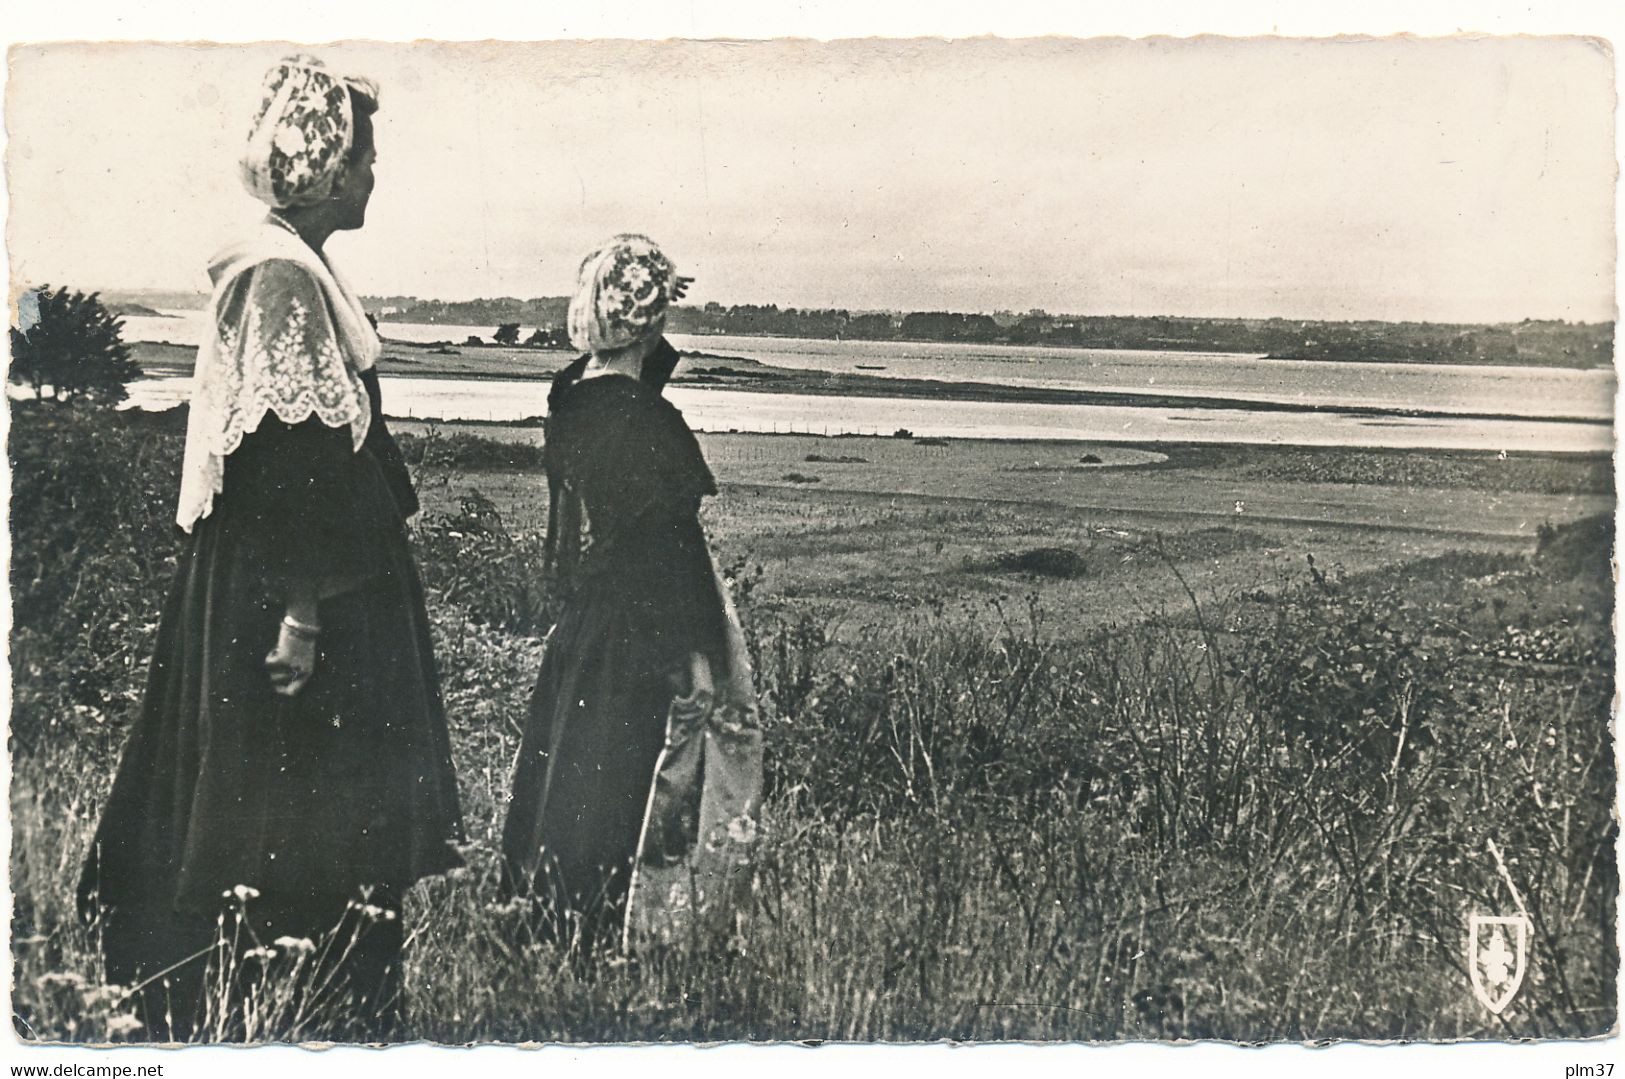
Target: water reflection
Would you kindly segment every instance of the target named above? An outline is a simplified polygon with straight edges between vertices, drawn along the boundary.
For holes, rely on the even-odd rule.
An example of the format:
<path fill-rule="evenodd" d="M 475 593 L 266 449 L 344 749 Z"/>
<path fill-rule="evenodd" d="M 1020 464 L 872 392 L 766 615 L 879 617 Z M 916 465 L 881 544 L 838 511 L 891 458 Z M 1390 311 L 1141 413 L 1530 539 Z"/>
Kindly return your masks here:
<path fill-rule="evenodd" d="M 1609 424 L 1530 420 L 1418 419 L 1226 409 L 1201 410 L 1066 404 L 1033 404 L 787 394 L 676 386 L 666 392 L 697 430 L 824 434 L 892 434 L 900 430 L 927 437 L 1148 442 L 1162 441 L 1509 451 L 1610 451 L 1614 445 Z M 381 382 L 390 415 L 422 419 L 512 421 L 545 413 L 547 382 L 384 377 Z M 131 406 L 162 409 L 184 401 L 189 393 L 189 377 L 146 378 L 131 386 Z"/>

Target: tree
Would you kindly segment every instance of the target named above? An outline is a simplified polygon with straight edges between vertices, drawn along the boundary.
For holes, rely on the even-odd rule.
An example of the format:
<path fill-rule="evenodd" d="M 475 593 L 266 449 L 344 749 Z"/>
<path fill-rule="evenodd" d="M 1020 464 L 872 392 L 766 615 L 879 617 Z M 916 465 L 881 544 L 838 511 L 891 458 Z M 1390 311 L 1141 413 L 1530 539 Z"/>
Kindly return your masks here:
<path fill-rule="evenodd" d="M 570 347 L 568 336 L 562 329 L 551 327 L 538 327 L 525 343 L 529 347 L 549 349 L 566 349 Z"/>
<path fill-rule="evenodd" d="M 520 324 L 516 323 L 502 323 L 495 332 L 493 339 L 499 345 L 513 346 L 517 343 L 519 334 Z"/>
<path fill-rule="evenodd" d="M 13 383 L 32 387 L 36 399 L 113 406 L 127 399 L 127 384 L 143 373 L 121 338 L 122 320 L 111 314 L 95 295 L 43 286 L 19 300 L 19 326 L 9 329 L 13 361 L 7 378 Z"/>

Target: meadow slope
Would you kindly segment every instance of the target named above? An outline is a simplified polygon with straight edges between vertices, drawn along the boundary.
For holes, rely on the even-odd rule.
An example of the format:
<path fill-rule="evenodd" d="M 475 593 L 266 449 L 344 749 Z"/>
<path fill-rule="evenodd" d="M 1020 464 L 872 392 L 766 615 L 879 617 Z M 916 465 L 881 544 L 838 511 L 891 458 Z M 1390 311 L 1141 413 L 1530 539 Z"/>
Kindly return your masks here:
<path fill-rule="evenodd" d="M 533 448 L 439 430 L 406 438 L 426 504 L 413 532 L 429 592 L 469 830 L 468 866 L 413 891 L 407 1036 L 438 1041 L 1169 1039 L 1293 1040 L 1592 1036 L 1615 1027 L 1612 582 L 1612 482 L 1608 459 L 1157 447 L 1113 469 L 1086 460 L 1092 447 L 709 436 L 704 445 L 724 488 L 705 516 L 748 623 L 768 737 L 770 799 L 750 902 L 714 934 L 582 970 L 523 930 L 522 910 L 497 900 L 495 845 L 544 623 L 538 557 L 546 505 Z M 178 542 L 168 522 L 180 450 L 176 418 L 20 407 L 13 419 L 12 844 L 14 1025 L 24 1039 L 94 1041 L 139 1036 L 96 966 L 92 934 L 72 917 L 71 885 L 135 707 Z M 1467 914 L 1514 912 L 1513 882 L 1534 924 L 1529 970 L 1518 999 L 1498 1018 L 1474 1003 L 1463 961 Z M 274 1039 L 343 1037 L 343 1016 L 266 1009 L 253 1032 Z"/>

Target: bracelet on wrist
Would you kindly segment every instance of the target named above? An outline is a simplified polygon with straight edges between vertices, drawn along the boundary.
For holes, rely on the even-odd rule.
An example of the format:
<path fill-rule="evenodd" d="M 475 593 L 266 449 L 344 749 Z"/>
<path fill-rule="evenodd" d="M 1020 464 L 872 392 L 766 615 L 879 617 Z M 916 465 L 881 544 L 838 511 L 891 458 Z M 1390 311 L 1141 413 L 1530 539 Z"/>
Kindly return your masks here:
<path fill-rule="evenodd" d="M 303 622 L 290 615 L 285 614 L 281 621 L 282 626 L 301 639 L 314 640 L 318 638 L 322 627 Z"/>

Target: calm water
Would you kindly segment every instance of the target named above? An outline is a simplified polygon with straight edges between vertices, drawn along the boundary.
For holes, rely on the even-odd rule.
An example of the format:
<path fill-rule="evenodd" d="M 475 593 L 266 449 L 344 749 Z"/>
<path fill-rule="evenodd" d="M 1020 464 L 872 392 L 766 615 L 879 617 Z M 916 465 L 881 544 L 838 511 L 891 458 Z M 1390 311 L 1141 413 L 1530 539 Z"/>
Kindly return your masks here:
<path fill-rule="evenodd" d="M 1207 442 L 1525 451 L 1607 451 L 1613 447 L 1609 425 L 1534 420 L 1490 421 L 1451 418 L 1424 420 L 1283 413 L 1230 409 L 1171 409 L 795 395 L 677 386 L 666 391 L 696 430 L 887 434 L 904 427 L 917 436 L 1154 442 Z M 417 418 L 506 420 L 544 413 L 547 382 L 384 377 L 381 382 L 389 414 Z M 190 389 L 189 377 L 146 378 L 131 386 L 132 406 L 163 409 L 186 400 Z"/>
<path fill-rule="evenodd" d="M 1611 418 L 1616 384 L 1612 370 L 1268 360 L 1256 354 L 1169 352 L 886 342 L 863 342 L 673 335 L 672 341 L 681 350 L 744 356 L 777 366 L 922 379 L 976 381 L 1026 386 L 1225 398 L 1250 401 L 1420 409 L 1432 411 L 1541 417 Z M 885 370 L 859 372 L 858 363 Z"/>
<path fill-rule="evenodd" d="M 682 350 L 749 357 L 775 366 L 931 380 L 970 381 L 1010 385 L 1223 398 L 1246 401 L 1302 403 L 1548 418 L 1611 419 L 1616 388 L 1615 373 L 1608 369 L 1577 370 L 1503 366 L 1460 366 L 1267 360 L 1251 354 L 1092 350 L 999 346 L 674 335 L 671 340 Z M 130 340 L 163 340 L 196 345 L 201 327 L 201 313 L 192 311 L 175 318 L 125 318 L 125 337 Z M 383 323 L 385 336 L 418 342 L 461 341 L 471 334 L 489 337 L 492 327 Z M 843 404 L 835 414 L 863 406 Z M 859 371 L 859 364 L 884 370 Z M 997 409 L 1034 407 L 1001 405 Z"/>

